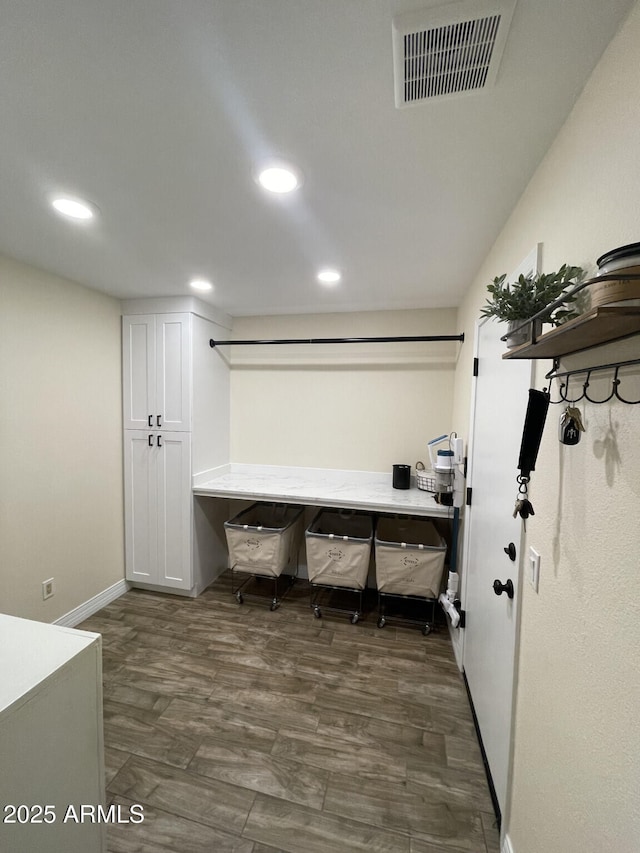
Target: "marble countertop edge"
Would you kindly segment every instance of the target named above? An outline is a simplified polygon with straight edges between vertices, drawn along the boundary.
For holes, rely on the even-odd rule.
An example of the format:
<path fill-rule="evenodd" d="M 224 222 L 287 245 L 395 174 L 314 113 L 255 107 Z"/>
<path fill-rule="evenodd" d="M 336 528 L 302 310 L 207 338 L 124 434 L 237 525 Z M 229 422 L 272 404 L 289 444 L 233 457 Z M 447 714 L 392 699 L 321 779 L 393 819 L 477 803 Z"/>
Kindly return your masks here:
<path fill-rule="evenodd" d="M 248 465 L 235 463 L 216 470 L 210 479 L 194 478 L 193 495 L 245 500 L 274 501 L 322 507 L 329 507 L 439 517 L 450 517 L 453 511 L 451 507 L 436 504 L 432 493 L 417 489 L 415 484 L 408 490 L 393 489 L 391 482 L 391 472 L 370 472 L 328 469 L 315 469 L 277 466 Z"/>

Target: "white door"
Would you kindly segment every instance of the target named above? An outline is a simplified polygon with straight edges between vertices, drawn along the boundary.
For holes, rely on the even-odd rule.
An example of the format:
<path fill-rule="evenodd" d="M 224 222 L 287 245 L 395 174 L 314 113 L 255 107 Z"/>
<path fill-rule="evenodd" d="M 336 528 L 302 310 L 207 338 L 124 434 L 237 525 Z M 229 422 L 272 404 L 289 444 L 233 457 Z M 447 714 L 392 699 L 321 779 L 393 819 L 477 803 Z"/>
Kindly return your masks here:
<path fill-rule="evenodd" d="M 191 438 L 189 433 L 170 433 L 126 430 L 124 434 L 125 474 L 125 551 L 127 580 L 144 584 L 188 590 L 192 587 L 191 549 Z"/>
<path fill-rule="evenodd" d="M 189 590 L 192 585 L 191 552 L 191 518 L 192 502 L 191 479 L 191 436 L 187 433 L 161 433 L 156 434 L 158 538 L 158 583 L 163 586 Z"/>
<path fill-rule="evenodd" d="M 504 813 L 509 782 L 512 714 L 514 699 L 514 667 L 516 662 L 522 557 L 523 521 L 513 516 L 517 491 L 518 461 L 532 372 L 530 360 L 502 360 L 506 344 L 500 340 L 507 326 L 492 319 L 478 323 L 476 334 L 477 377 L 475 382 L 470 443 L 468 482 L 472 489 L 472 502 L 468 509 L 464 551 L 464 607 L 466 614 L 463 655 L 463 664 L 500 810 Z M 514 595 L 510 599 L 506 592 L 496 596 L 493 586 L 495 580 L 512 582 Z M 537 268 L 537 249 L 512 276 Z M 515 546 L 515 562 L 504 551 L 511 543 Z"/>
<path fill-rule="evenodd" d="M 156 366 L 157 362 L 156 345 L 156 315 L 135 315 L 123 317 L 123 408 L 124 428 L 142 430 L 151 428 L 156 425 Z"/>
<path fill-rule="evenodd" d="M 191 431 L 192 389 L 191 342 L 191 314 L 181 314 L 157 315 L 156 334 L 157 362 L 155 426 L 168 431 Z"/>
<path fill-rule="evenodd" d="M 153 433 L 140 430 L 124 430 L 125 536 L 125 563 L 127 580 L 150 584 L 157 583 L 158 574 L 157 489 L 157 459 L 156 440 Z"/>

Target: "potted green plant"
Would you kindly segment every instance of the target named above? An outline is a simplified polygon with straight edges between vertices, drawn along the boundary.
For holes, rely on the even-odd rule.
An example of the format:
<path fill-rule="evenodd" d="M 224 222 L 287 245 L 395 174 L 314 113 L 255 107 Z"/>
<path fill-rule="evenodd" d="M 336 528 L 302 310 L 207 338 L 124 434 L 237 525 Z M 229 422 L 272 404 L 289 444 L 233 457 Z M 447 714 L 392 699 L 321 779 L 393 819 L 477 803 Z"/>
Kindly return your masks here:
<path fill-rule="evenodd" d="M 580 267 L 563 264 L 557 272 L 520 275 L 515 282 L 505 284 L 506 274 L 496 277 L 487 289 L 491 295 L 480 312 L 481 317 L 495 317 L 499 320 L 508 322 L 510 328 L 520 325 L 560 298 L 566 290 L 580 282 L 585 272 Z M 540 317 L 536 324 L 536 336 L 540 333 L 543 321 L 556 326 L 579 314 L 574 304 L 578 296 L 568 296 L 563 305 Z M 512 347 L 525 343 L 530 339 L 531 327 L 525 326 L 507 339 L 507 346 Z"/>

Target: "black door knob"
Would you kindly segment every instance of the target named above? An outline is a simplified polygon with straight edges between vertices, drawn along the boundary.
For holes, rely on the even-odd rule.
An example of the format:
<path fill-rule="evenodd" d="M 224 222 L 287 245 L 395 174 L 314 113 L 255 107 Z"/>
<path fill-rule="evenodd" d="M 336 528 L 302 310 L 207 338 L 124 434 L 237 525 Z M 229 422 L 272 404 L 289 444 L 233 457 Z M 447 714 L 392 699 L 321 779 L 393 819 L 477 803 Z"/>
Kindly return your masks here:
<path fill-rule="evenodd" d="M 514 543 L 510 542 L 508 546 L 504 548 L 504 552 L 508 555 L 511 561 L 515 562 L 516 558 L 516 548 Z"/>
<path fill-rule="evenodd" d="M 493 588 L 496 595 L 500 595 L 505 591 L 509 599 L 514 599 L 514 588 L 513 583 L 511 579 L 509 579 L 503 584 L 500 580 L 496 579 L 493 583 Z"/>

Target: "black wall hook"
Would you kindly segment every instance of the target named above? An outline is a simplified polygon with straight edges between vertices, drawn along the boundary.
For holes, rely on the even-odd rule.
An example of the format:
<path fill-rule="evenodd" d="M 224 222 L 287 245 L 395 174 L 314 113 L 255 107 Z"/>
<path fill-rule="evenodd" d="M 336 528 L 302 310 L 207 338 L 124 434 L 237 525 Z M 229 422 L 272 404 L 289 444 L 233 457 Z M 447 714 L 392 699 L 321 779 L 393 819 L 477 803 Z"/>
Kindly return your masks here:
<path fill-rule="evenodd" d="M 620 385 L 621 381 L 618 377 L 618 373 L 619 367 L 616 367 L 613 383 L 613 392 L 618 400 L 623 403 L 629 405 L 636 405 L 640 404 L 640 399 L 634 401 L 628 400 L 621 395 L 618 390 Z"/>
<path fill-rule="evenodd" d="M 549 392 L 554 379 L 558 384 L 559 400 L 550 400 L 551 404 L 568 403 L 572 404 L 584 400 L 597 405 L 607 403 L 615 397 L 621 402 L 628 405 L 640 405 L 640 400 L 629 400 L 621 394 L 619 389 L 623 380 L 618 376 L 621 368 L 629 366 L 640 366 L 640 359 L 634 359 L 559 372 L 559 359 L 554 357 L 552 369 L 544 377 L 549 380 Z M 592 374 L 604 370 L 614 370 L 610 394 L 603 399 L 596 399 L 590 396 L 588 391 Z M 582 394 L 576 398 L 569 398 L 569 381 L 573 376 L 586 374 L 582 389 Z M 566 379 L 562 383 L 560 379 Z"/>

